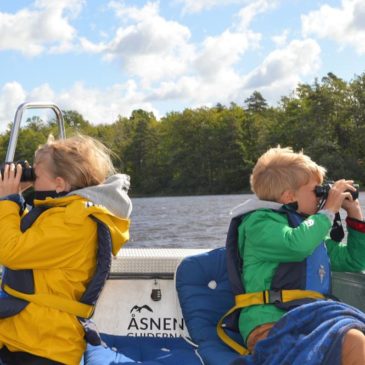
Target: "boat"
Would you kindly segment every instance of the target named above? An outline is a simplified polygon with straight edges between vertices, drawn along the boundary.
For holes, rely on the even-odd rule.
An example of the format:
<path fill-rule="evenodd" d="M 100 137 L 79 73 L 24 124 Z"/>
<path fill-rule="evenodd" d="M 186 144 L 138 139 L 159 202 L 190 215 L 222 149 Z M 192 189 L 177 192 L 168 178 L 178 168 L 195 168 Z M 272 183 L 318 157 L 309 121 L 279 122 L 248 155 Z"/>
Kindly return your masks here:
<path fill-rule="evenodd" d="M 215 327 L 220 317 L 233 305 L 234 301 L 227 275 L 225 256 L 225 248 L 212 249 L 208 247 L 203 249 L 165 248 L 131 248 L 125 247 L 113 258 L 111 272 L 97 305 L 93 318 L 105 344 L 98 346 L 88 346 L 80 365 L 122 365 L 139 363 L 151 365 L 165 364 L 182 365 L 227 365 L 239 355 L 222 343 L 216 334 Z M 19 131 L 29 113 L 50 113 L 58 125 L 59 133 L 58 138 L 66 138 L 62 113 L 59 107 L 51 102 L 22 103 L 16 111 L 6 156 L 6 162 L 14 161 Z M 365 311 L 365 273 L 333 273 L 333 294 L 343 301 Z"/>

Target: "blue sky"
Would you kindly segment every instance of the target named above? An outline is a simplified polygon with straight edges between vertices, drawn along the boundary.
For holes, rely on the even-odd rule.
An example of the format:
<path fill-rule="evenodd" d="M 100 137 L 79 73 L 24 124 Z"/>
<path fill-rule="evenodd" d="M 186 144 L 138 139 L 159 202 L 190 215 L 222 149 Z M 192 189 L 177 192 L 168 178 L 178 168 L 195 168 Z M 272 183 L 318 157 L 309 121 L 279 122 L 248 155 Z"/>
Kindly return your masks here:
<path fill-rule="evenodd" d="M 132 110 L 140 108 L 154 112 L 158 118 L 169 112 L 221 103 L 228 105 L 233 102 L 243 105 L 244 100 L 257 90 L 273 105 L 277 105 L 280 97 L 292 93 L 299 82 L 311 83 L 331 71 L 348 82 L 365 71 L 365 2 L 361 0 L 174 0 L 167 1 L 122 0 L 37 0 L 33 1 L 19 0 L 10 1 L 0 0 L 0 131 L 12 120 L 17 106 L 23 102 L 44 100 L 56 102 L 62 109 L 78 111 L 92 123 L 113 123 L 119 115 L 129 116 Z"/>

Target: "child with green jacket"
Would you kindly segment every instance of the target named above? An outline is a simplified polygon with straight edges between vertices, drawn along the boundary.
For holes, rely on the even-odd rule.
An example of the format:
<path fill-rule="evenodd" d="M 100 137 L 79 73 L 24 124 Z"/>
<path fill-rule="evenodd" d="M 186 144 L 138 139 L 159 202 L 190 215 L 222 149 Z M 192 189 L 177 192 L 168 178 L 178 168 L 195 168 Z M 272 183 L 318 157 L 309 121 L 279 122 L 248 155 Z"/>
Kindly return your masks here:
<path fill-rule="evenodd" d="M 318 165 L 303 153 L 296 153 L 290 148 L 271 148 L 258 159 L 251 176 L 251 187 L 259 200 L 255 202 L 255 209 L 245 206 L 247 213 L 238 229 L 239 252 L 243 262 L 241 279 L 247 293 L 254 293 L 274 289 L 278 291 L 297 289 L 315 291 L 327 297 L 331 294 L 331 271 L 348 271 L 357 272 L 365 270 L 365 225 L 361 208 L 358 200 L 353 198 L 352 192 L 356 191 L 352 180 L 341 179 L 332 184 L 325 202 L 321 205 L 315 189 L 323 183 L 326 171 L 323 167 Z M 297 301 L 280 305 L 269 304 L 253 305 L 242 309 L 239 320 L 239 329 L 248 349 L 253 353 L 258 342 L 268 337 L 270 331 L 289 309 L 313 301 L 313 298 L 301 298 Z M 342 364 L 365 364 L 365 336 L 361 330 L 354 328 L 345 333 L 342 345 Z M 335 214 L 342 208 L 347 212 L 346 222 L 348 234 L 347 244 L 340 244 L 329 237 Z M 288 223 L 288 215 L 279 213 L 282 206 L 300 219 L 295 225 Z"/>

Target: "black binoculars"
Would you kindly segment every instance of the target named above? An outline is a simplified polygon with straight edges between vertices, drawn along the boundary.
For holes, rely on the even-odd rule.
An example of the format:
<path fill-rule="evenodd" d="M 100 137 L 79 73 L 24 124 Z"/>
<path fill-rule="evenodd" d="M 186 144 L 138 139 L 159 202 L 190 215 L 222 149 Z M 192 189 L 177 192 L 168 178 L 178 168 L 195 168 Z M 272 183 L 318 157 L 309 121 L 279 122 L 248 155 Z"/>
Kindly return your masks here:
<path fill-rule="evenodd" d="M 22 182 L 31 182 L 35 180 L 35 175 L 33 167 L 31 166 L 27 160 L 20 160 L 22 161 L 18 161 L 14 162 L 15 168 L 19 163 L 22 167 L 21 183 Z M 4 165 L 2 165 L 1 170 L 1 177 L 3 176 L 4 172 Z M 10 165 L 12 163 L 8 162 L 4 164 L 6 165 Z"/>
<path fill-rule="evenodd" d="M 328 181 L 321 185 L 316 186 L 314 191 L 317 197 L 319 197 L 325 199 L 328 197 L 328 194 L 334 182 L 335 181 Z M 345 192 L 350 192 L 354 200 L 358 199 L 359 193 L 359 184 L 353 184 L 353 185 L 356 189 L 356 191 L 345 190 L 347 191 Z"/>

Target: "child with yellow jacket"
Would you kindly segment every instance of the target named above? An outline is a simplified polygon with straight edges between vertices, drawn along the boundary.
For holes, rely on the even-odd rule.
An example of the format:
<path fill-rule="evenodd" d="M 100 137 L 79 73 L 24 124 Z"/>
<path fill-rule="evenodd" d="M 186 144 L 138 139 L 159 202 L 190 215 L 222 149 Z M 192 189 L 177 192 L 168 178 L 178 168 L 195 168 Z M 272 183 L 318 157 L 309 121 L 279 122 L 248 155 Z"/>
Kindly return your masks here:
<path fill-rule="evenodd" d="M 108 149 L 96 140 L 81 135 L 66 139 L 49 142 L 36 150 L 34 167 L 35 179 L 33 184 L 35 193 L 34 208 L 28 213 L 20 193 L 22 165 L 6 164 L 0 180 L 0 264 L 4 266 L 2 288 L 0 295 L 0 359 L 7 364 L 61 364 L 78 365 L 86 346 L 84 328 L 79 318 L 91 316 L 94 306 L 79 303 L 97 271 L 98 249 L 101 239 L 110 244 L 114 256 L 129 238 L 129 215 L 131 211 L 131 203 L 128 196 L 129 180 L 126 175 L 115 174 Z M 33 283 L 22 290 L 13 287 L 23 274 L 29 279 L 29 271 L 33 276 Z M 100 233 L 100 225 L 106 229 Z"/>

